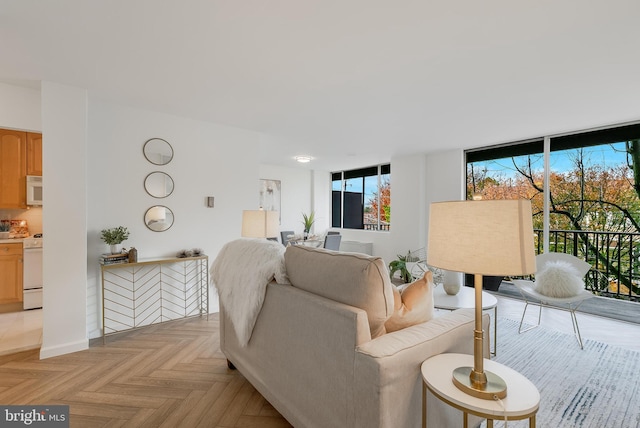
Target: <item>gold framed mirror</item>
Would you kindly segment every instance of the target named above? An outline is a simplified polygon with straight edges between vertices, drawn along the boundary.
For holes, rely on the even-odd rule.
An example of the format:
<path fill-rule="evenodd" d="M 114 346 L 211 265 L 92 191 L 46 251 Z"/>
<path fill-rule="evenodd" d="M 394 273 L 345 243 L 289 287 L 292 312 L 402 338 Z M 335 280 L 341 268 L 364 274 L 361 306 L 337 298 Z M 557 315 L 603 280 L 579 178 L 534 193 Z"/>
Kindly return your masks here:
<path fill-rule="evenodd" d="M 143 147 L 143 153 L 146 159 L 151 163 L 155 165 L 165 165 L 171 162 L 174 154 L 172 146 L 165 140 L 160 138 L 153 138 L 146 141 Z"/>
<path fill-rule="evenodd" d="M 159 171 L 154 171 L 147 175 L 144 181 L 144 187 L 147 193 L 151 196 L 155 198 L 164 198 L 168 196 L 173 192 L 174 188 L 174 182 L 171 176 L 163 172 Z"/>
<path fill-rule="evenodd" d="M 174 219 L 173 211 L 167 207 L 162 205 L 155 205 L 146 210 L 144 217 L 144 222 L 147 228 L 156 232 L 162 232 L 168 230 L 173 225 Z"/>

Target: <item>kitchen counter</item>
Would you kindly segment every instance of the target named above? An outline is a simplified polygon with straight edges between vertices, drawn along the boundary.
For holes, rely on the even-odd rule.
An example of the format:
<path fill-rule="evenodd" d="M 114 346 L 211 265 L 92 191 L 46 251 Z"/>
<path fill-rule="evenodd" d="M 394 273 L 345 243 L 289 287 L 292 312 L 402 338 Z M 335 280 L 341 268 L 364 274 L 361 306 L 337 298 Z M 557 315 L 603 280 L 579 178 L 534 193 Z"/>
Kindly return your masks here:
<path fill-rule="evenodd" d="M 21 243 L 23 242 L 25 238 L 10 238 L 8 239 L 0 239 L 0 244 L 15 243 Z"/>

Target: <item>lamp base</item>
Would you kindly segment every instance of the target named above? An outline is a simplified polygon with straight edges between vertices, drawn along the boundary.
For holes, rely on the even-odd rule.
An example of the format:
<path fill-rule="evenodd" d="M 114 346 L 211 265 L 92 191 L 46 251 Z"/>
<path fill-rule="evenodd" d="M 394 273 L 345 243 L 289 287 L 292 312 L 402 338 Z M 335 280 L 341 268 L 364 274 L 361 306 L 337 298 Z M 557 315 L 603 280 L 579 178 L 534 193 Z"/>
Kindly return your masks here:
<path fill-rule="evenodd" d="M 453 372 L 453 382 L 459 389 L 468 394 L 482 399 L 493 400 L 497 398 L 501 399 L 506 397 L 507 393 L 507 386 L 505 381 L 500 377 L 492 372 L 486 371 L 483 372 L 486 377 L 486 384 L 480 385 L 471 380 L 471 372 L 473 371 L 473 367 L 458 367 Z"/>

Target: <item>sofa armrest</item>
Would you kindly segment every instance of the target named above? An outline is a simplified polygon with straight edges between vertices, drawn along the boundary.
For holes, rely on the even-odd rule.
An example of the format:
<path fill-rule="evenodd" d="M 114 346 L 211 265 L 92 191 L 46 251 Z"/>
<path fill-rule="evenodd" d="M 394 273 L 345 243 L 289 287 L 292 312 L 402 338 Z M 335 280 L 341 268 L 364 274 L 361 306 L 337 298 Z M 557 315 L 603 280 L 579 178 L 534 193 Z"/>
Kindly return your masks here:
<path fill-rule="evenodd" d="M 474 309 L 460 309 L 435 318 L 429 321 L 384 335 L 370 341 L 358 347 L 358 352 L 377 358 L 389 357 L 408 349 L 423 345 L 427 342 L 438 342 L 439 352 L 433 349 L 430 356 L 446 352 L 473 354 L 473 330 L 469 336 L 468 322 L 474 322 Z M 483 328 L 485 332 L 484 351 L 485 357 L 489 357 L 489 315 L 483 314 Z"/>
<path fill-rule="evenodd" d="M 361 409 L 355 413 L 369 419 L 356 421 L 357 427 L 406 427 L 421 426 L 422 380 L 420 369 L 422 362 L 432 356 L 444 353 L 458 353 L 473 354 L 475 320 L 473 309 L 462 309 L 435 318 L 427 322 L 384 335 L 358 347 L 356 354 L 356 396 L 367 397 L 369 402 L 357 401 L 357 405 L 371 409 L 385 409 L 377 414 Z M 461 413 L 438 403 L 432 403 L 439 410 L 428 412 L 429 421 L 428 426 L 461 426 Z M 484 351 L 485 357 L 489 357 L 489 315 L 483 314 L 483 328 L 485 332 Z"/>

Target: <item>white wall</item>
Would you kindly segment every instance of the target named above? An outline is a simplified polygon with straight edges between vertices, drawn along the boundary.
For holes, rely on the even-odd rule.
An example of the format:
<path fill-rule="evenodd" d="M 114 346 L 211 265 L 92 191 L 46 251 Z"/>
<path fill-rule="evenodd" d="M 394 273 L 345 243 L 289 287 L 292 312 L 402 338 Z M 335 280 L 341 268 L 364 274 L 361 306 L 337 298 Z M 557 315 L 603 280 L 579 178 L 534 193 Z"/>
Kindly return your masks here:
<path fill-rule="evenodd" d="M 87 170 L 86 166 L 87 146 L 87 94 L 85 90 L 49 82 L 42 82 L 43 180 L 46 185 L 43 196 L 43 228 L 44 232 L 43 265 L 44 284 L 43 294 L 43 338 L 40 356 L 44 358 L 85 349 L 89 346 L 86 331 L 86 289 L 87 267 L 85 262 L 87 258 L 86 236 L 87 226 Z"/>
<path fill-rule="evenodd" d="M 466 187 L 465 172 L 466 168 L 464 160 L 464 151 L 459 149 L 449 151 L 430 154 L 426 157 L 427 164 L 426 171 L 426 185 L 427 221 L 428 219 L 428 207 L 433 202 L 457 200 L 461 200 L 465 199 L 465 185 Z"/>
<path fill-rule="evenodd" d="M 209 123 L 115 105 L 92 97 L 89 104 L 88 200 L 87 259 L 88 274 L 87 327 L 89 337 L 100 336 L 100 275 L 98 260 L 100 254 L 108 251 L 108 247 L 98 236 L 102 229 L 123 225 L 131 232 L 129 239 L 122 244 L 126 247 L 136 247 L 139 259 L 173 256 L 181 249 L 201 248 L 210 258 L 210 264 L 224 244 L 240 237 L 242 210 L 254 207 L 257 202 L 259 173 L 258 158 L 259 134 Z M 145 141 L 155 137 L 165 139 L 173 146 L 174 159 L 166 166 L 153 165 L 146 160 L 142 151 Z M 153 232 L 146 227 L 143 221 L 144 211 L 156 204 L 166 205 L 174 212 L 175 221 L 173 226 L 165 232 Z M 153 198 L 145 192 L 143 184 L 146 175 L 154 171 L 163 171 L 173 178 L 175 185 L 174 193 L 163 199 Z M 217 294 L 211 289 L 210 313 L 218 311 Z M 215 208 L 206 208 L 205 196 L 215 196 Z"/>
<path fill-rule="evenodd" d="M 397 258 L 397 254 L 405 254 L 409 251 L 424 248 L 426 244 L 426 234 L 425 199 L 426 187 L 425 176 L 426 161 L 424 155 L 411 155 L 413 156 L 398 157 L 391 159 L 391 228 L 390 232 L 342 229 L 343 240 L 365 242 L 371 242 L 373 246 L 373 254 L 382 257 L 387 264 Z"/>
<path fill-rule="evenodd" d="M 316 214 L 316 220 L 314 226 L 314 230 L 318 233 L 322 234 L 331 228 L 331 205 L 332 201 L 331 174 L 329 171 L 313 170 L 311 177 L 311 192 L 312 208 Z"/>
<path fill-rule="evenodd" d="M 262 164 L 259 168 L 259 179 L 272 179 L 281 181 L 281 221 L 280 230 L 292 230 L 296 233 L 302 233 L 303 229 L 302 220 L 302 212 L 309 214 L 314 209 L 311 196 L 312 191 L 311 186 L 312 171 L 300 168 L 289 168 L 271 165 Z M 251 205 L 246 206 L 245 209 L 258 209 L 258 181 L 256 181 L 254 193 L 255 197 Z M 321 213 L 316 213 L 318 219 L 322 218 Z M 319 221 L 317 219 L 315 227 Z M 315 231 L 320 231 L 316 227 Z"/>
<path fill-rule="evenodd" d="M 387 264 L 401 254 L 426 247 L 428 228 L 428 210 L 431 202 L 449 200 L 461 200 L 464 196 L 464 153 L 461 149 L 426 155 L 415 155 L 391 159 L 391 232 L 383 232 L 342 229 L 343 240 L 349 240 L 373 243 L 373 254 L 383 258 Z"/>
<path fill-rule="evenodd" d="M 301 212 L 317 211 L 316 231 L 322 233 L 330 227 L 331 189 L 329 172 L 258 165 L 259 135 L 252 132 L 120 106 L 90 97 L 87 102 L 84 90 L 43 82 L 41 117 L 40 91 L 0 84 L 0 127 L 42 131 L 44 136 L 44 172 L 47 183 L 43 213 L 45 234 L 45 281 L 50 291 L 45 293 L 43 358 L 86 347 L 87 337 L 97 337 L 100 333 L 98 256 L 108 248 L 99 238 L 99 230 L 123 224 L 131 230 L 131 237 L 123 244 L 138 248 L 140 258 L 168 256 L 183 248 L 202 248 L 212 261 L 223 244 L 240 236 L 241 210 L 257 206 L 258 178 L 280 179 L 282 183 L 282 227 L 302 231 Z M 374 254 L 383 257 L 387 263 L 403 252 L 425 246 L 429 203 L 433 201 L 459 199 L 464 195 L 464 161 L 462 150 L 392 159 L 392 232 L 342 230 L 343 239 L 374 243 Z M 151 137 L 164 138 L 172 144 L 176 155 L 169 165 L 162 167 L 149 164 L 142 154 L 142 144 Z M 167 232 L 150 232 L 142 220 L 145 209 L 157 202 L 169 206 L 175 213 L 175 225 Z M 175 192 L 166 199 L 156 200 L 143 190 L 143 178 L 155 169 L 167 172 L 175 181 Z M 215 209 L 205 208 L 205 196 L 215 196 Z M 211 312 L 217 311 L 217 301 L 213 298 Z"/>
<path fill-rule="evenodd" d="M 6 128 L 40 132 L 42 128 L 41 103 L 41 93 L 39 89 L 34 89 L 21 87 L 0 83 L 0 128 Z"/>

